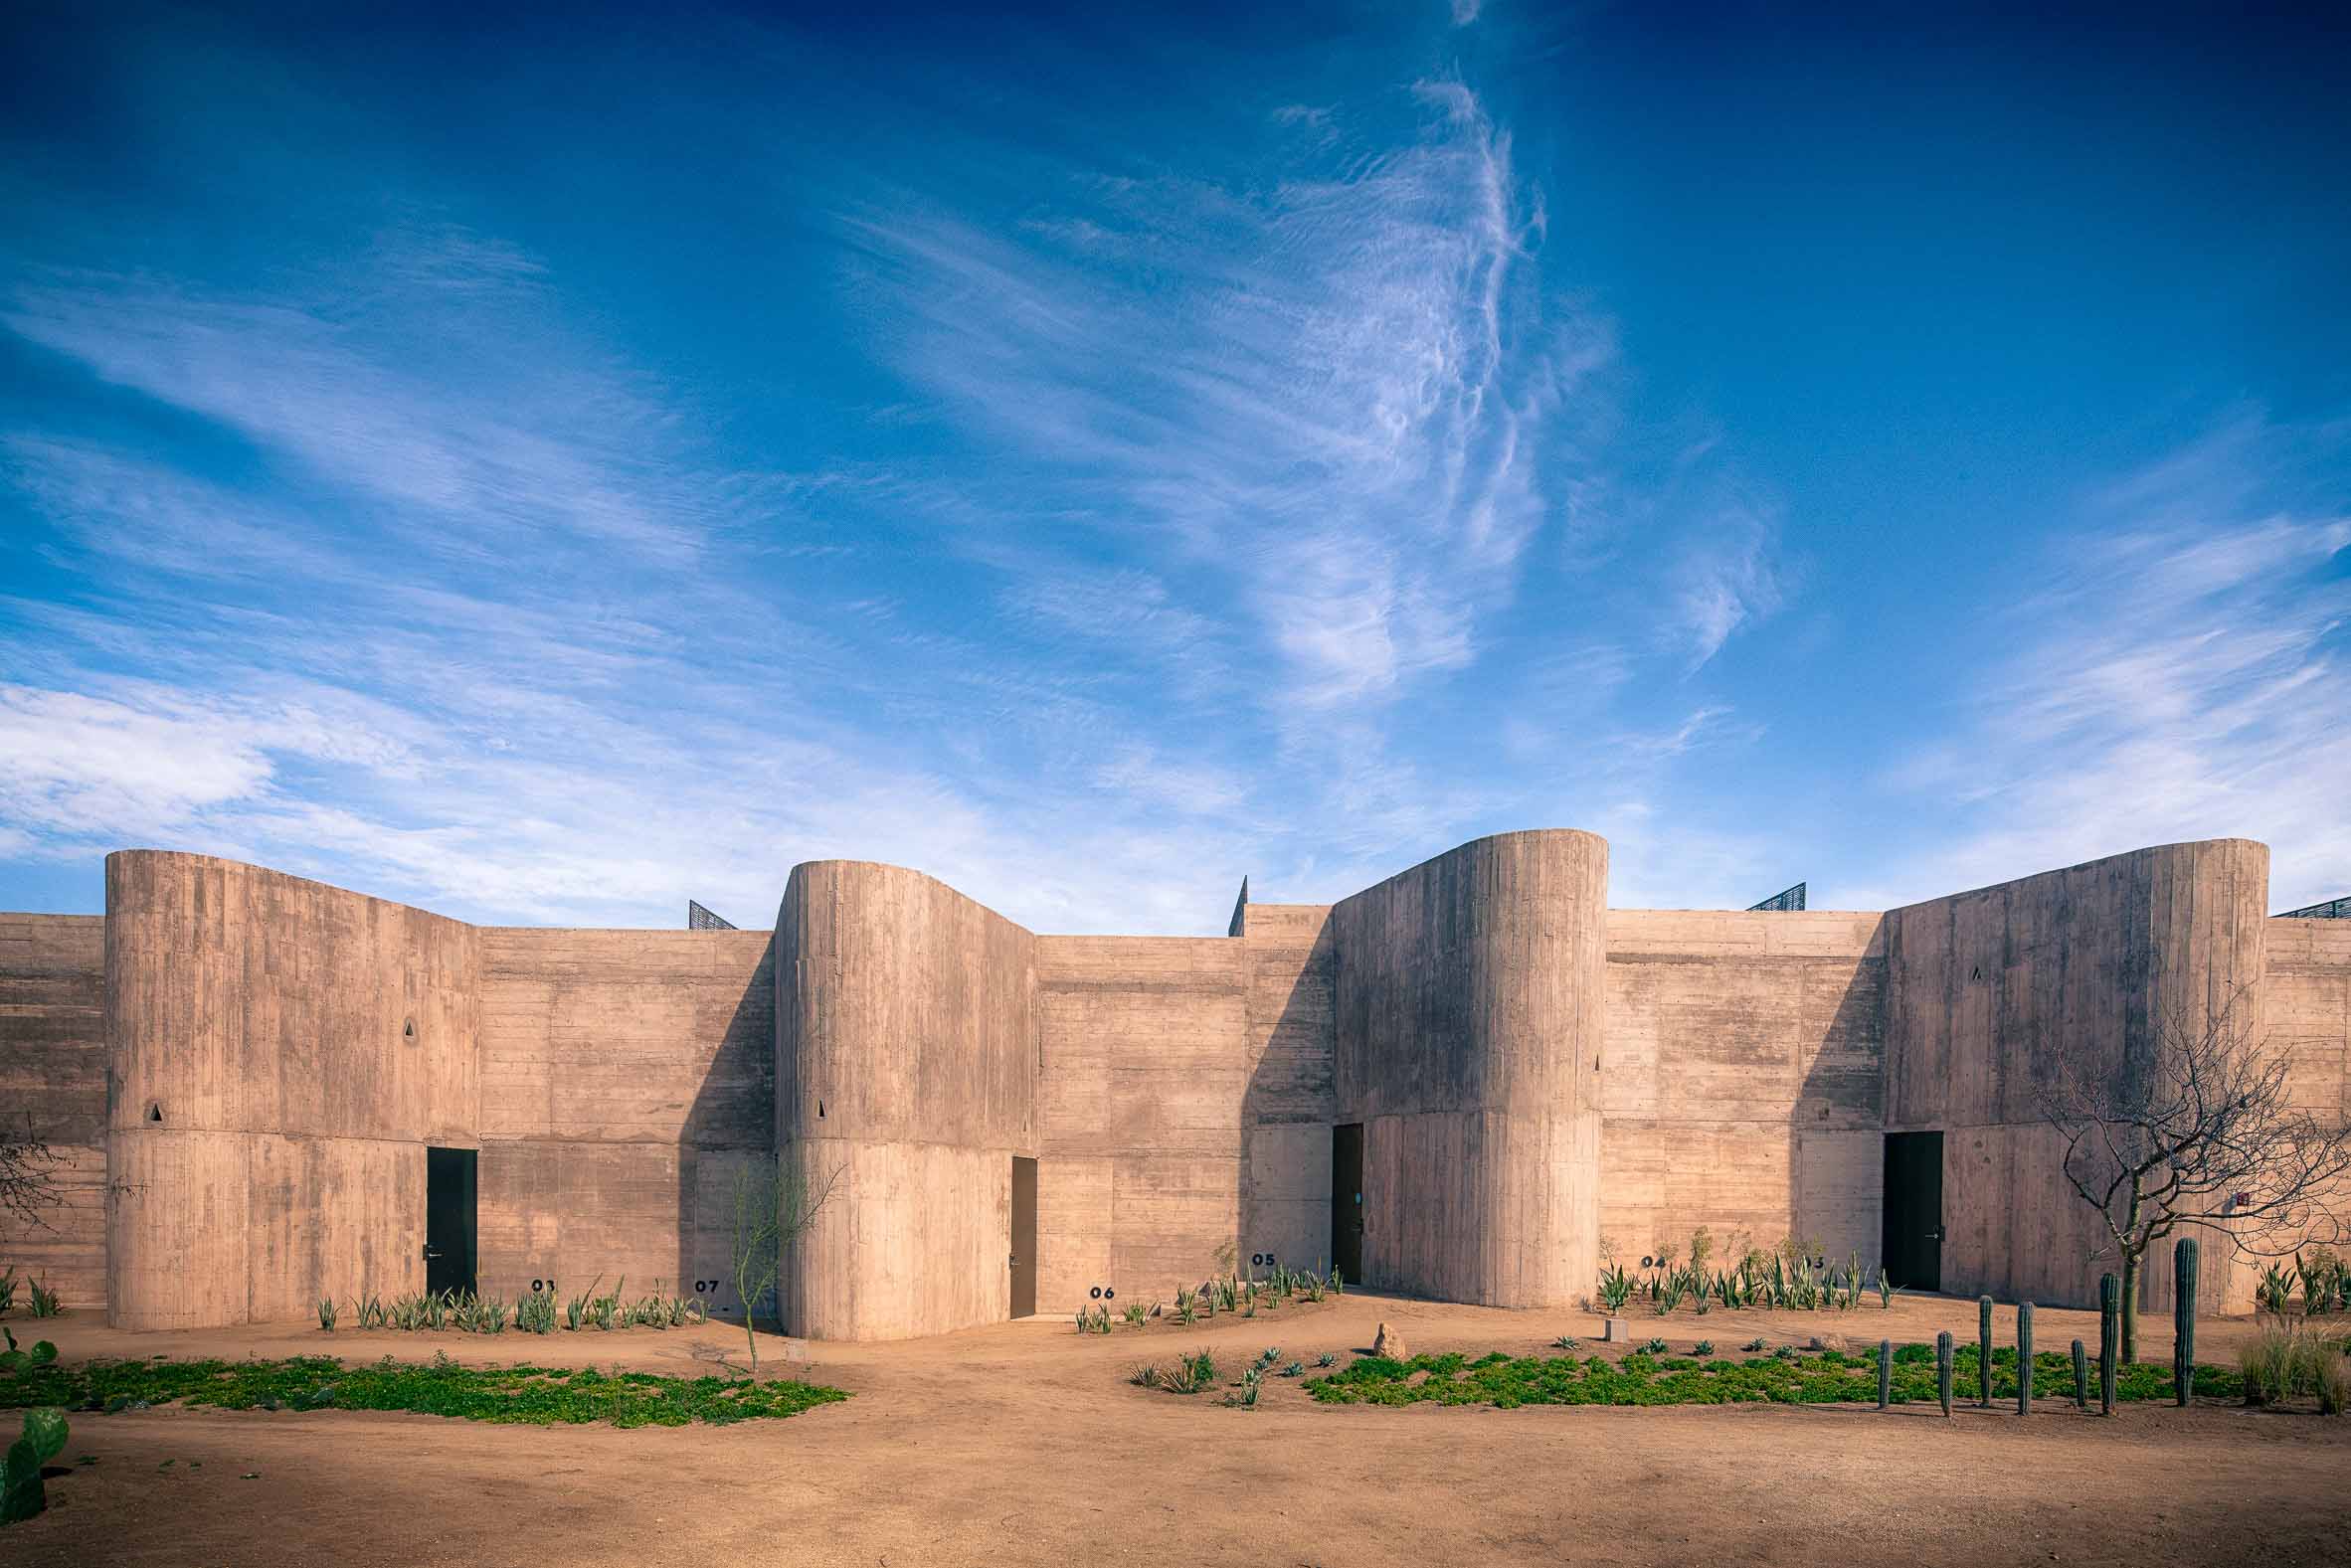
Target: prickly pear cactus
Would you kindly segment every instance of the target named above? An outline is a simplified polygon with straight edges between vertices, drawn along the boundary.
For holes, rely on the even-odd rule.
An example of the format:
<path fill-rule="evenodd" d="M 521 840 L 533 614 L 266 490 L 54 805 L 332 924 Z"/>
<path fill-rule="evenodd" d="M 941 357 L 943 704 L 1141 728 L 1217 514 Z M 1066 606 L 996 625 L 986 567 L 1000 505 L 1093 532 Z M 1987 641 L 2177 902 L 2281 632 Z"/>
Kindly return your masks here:
<path fill-rule="evenodd" d="M 1936 1343 L 1938 1399 L 1943 1413 L 1947 1419 L 1952 1415 L 1954 1339 L 1948 1330 L 1938 1332 Z"/>
<path fill-rule="evenodd" d="M 64 1411 L 52 1408 L 26 1410 L 22 1434 L 10 1447 L 0 1465 L 0 1524 L 11 1523 L 37 1515 L 47 1505 L 41 1469 L 63 1451 L 69 1430 Z"/>

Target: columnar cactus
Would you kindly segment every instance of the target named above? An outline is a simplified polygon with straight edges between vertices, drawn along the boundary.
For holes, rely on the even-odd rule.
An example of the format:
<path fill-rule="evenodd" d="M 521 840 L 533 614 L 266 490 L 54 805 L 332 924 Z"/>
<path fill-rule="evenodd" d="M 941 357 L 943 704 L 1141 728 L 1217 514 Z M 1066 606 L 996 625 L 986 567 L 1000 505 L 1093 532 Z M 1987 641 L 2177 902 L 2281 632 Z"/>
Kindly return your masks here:
<path fill-rule="evenodd" d="M 1987 1295 L 1979 1298 L 1979 1403 L 1984 1408 L 1989 1408 L 1992 1400 L 1992 1322 L 1993 1305 L 1992 1298 Z"/>
<path fill-rule="evenodd" d="M 2032 1303 L 2020 1304 L 2018 1323 L 2018 1412 L 2020 1416 L 2029 1415 L 2033 1388 L 2033 1322 L 2034 1308 Z"/>
<path fill-rule="evenodd" d="M 1891 1407 L 1893 1352 L 1893 1344 L 1890 1338 L 1881 1340 L 1878 1373 L 1878 1408 L 1883 1412 Z"/>
<path fill-rule="evenodd" d="M 2120 1281 L 2114 1273 L 2105 1273 L 2100 1280 L 2100 1384 L 2101 1414 L 2112 1416 L 2115 1394 L 2120 1333 Z"/>
<path fill-rule="evenodd" d="M 1936 1346 L 1938 1399 L 1943 1413 L 1948 1419 L 1952 1414 L 1954 1341 L 1950 1331 L 1938 1331 Z"/>
<path fill-rule="evenodd" d="M 2085 1410 L 2087 1397 L 2087 1371 L 2085 1347 L 2083 1341 L 2078 1338 L 2072 1341 L 2072 1358 L 2074 1377 L 2074 1394 L 2078 1410 Z"/>
<path fill-rule="evenodd" d="M 2191 1400 L 2195 1364 L 2196 1298 L 2199 1280 L 2200 1245 L 2193 1237 L 2181 1237 L 2175 1245 L 2174 1310 L 2175 1320 L 2174 1364 L 2176 1404 L 2186 1406 Z"/>

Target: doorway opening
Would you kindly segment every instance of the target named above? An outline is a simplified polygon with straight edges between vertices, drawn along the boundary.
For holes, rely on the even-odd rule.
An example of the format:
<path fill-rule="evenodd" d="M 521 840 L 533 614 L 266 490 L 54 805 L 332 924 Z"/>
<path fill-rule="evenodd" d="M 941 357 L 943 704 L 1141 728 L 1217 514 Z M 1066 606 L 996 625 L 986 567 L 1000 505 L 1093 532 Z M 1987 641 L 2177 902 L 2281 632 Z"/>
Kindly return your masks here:
<path fill-rule="evenodd" d="M 1885 1141 L 1882 1266 L 1897 1288 L 1932 1292 L 1941 1290 L 1942 1210 L 1942 1132 L 1936 1132 L 1887 1133 Z"/>
<path fill-rule="evenodd" d="M 1016 1318 L 1032 1316 L 1036 1310 L 1036 1230 L 1037 1160 L 1013 1155 L 1012 1160 L 1009 1254 L 1010 1286 L 1010 1316 Z"/>
<path fill-rule="evenodd" d="M 427 1233 L 423 1253 L 428 1294 L 476 1291 L 476 1201 L 477 1151 L 472 1149 L 427 1147 Z"/>
<path fill-rule="evenodd" d="M 1362 1187 L 1363 1128 L 1359 1123 L 1334 1127 L 1331 1193 L 1333 1266 L 1348 1284 L 1361 1284 L 1363 1220 Z"/>

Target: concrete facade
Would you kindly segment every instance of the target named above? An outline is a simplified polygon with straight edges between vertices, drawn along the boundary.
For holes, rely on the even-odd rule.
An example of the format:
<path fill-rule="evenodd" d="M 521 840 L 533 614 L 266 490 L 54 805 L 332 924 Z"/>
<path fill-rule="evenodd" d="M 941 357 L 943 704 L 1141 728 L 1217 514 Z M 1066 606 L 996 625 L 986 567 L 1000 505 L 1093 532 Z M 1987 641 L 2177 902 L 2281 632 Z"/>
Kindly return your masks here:
<path fill-rule="evenodd" d="M 1015 1160 L 1035 1161 L 1035 1309 L 1168 1299 L 1229 1259 L 1319 1266 L 1334 1255 L 1334 1130 L 1361 1136 L 1362 1280 L 1368 1287 L 1504 1307 L 1562 1306 L 1588 1294 L 1605 1244 L 1632 1259 L 1692 1232 L 1879 1257 L 1889 1133 L 1941 1133 L 1944 1289 L 2080 1306 L 2094 1295 L 2093 1216 L 2063 1186 L 2031 1087 L 2061 1059 L 2125 1071 L 2167 1020 L 2191 1018 L 2242 985 L 2314 1110 L 2351 1115 L 2351 921 L 2265 919 L 2267 850 L 2243 839 L 2161 846 L 1883 913 L 1609 910 L 1605 841 L 1565 830 L 1497 835 L 1452 850 L 1330 907 L 1240 901 L 1225 938 L 1038 936 L 914 870 L 834 860 L 793 870 L 772 932 L 480 928 L 254 866 L 158 850 L 109 856 L 105 917 L 0 915 L 0 1091 L 58 1152 L 63 1201 L 42 1230 L 0 1230 L 0 1260 L 134 1328 L 301 1318 L 318 1297 L 422 1290 L 428 1148 L 476 1150 L 474 1275 L 484 1292 L 695 1289 L 738 1310 L 725 1280 L 735 1176 L 781 1152 L 839 1185 L 781 1277 L 774 1307 L 796 1333 L 871 1340 L 943 1332 L 1010 1314 Z M 2210 1305 L 2245 1306 L 2250 1273 L 2207 1262 Z M 2163 1269 L 2147 1279 L 2147 1307 L 2170 1302 Z"/>

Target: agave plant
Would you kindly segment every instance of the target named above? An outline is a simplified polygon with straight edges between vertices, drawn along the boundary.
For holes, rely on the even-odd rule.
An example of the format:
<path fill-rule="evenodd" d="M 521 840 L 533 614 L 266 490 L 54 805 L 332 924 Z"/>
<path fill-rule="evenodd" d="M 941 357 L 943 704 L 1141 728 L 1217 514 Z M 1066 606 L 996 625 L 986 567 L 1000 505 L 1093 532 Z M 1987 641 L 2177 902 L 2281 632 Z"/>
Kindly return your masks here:
<path fill-rule="evenodd" d="M 320 1327 L 323 1331 L 334 1332 L 339 1314 L 339 1308 L 335 1301 L 330 1297 L 321 1297 L 317 1304 L 317 1314 Z"/>
<path fill-rule="evenodd" d="M 1608 1313 L 1620 1312 L 1633 1294 L 1634 1282 L 1620 1264 L 1611 1263 L 1600 1275 L 1599 1292 L 1602 1303 Z"/>

